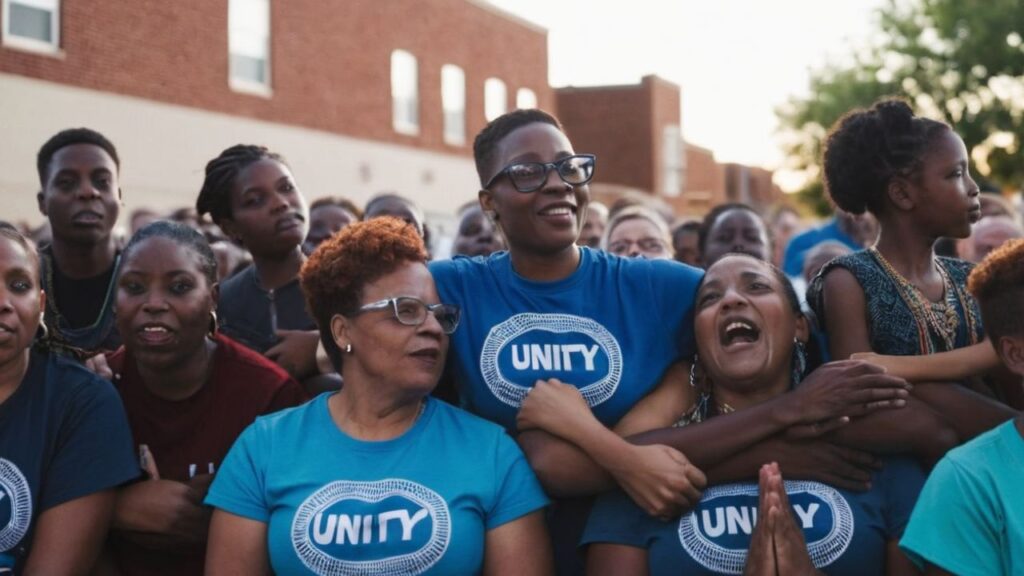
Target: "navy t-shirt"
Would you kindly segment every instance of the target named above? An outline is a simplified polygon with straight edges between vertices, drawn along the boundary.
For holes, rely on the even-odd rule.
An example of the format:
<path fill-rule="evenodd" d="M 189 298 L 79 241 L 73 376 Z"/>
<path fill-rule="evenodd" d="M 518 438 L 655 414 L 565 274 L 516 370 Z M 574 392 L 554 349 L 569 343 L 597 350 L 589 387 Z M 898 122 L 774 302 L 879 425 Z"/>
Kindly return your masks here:
<path fill-rule="evenodd" d="M 486 259 L 461 257 L 429 264 L 442 302 L 461 305 L 463 319 L 451 339 L 451 360 L 463 405 L 472 412 L 512 430 L 523 397 L 538 379 L 556 378 L 578 387 L 599 420 L 610 426 L 619 420 L 630 408 L 657 385 L 666 369 L 678 358 L 693 356 L 692 308 L 701 270 L 671 261 L 623 258 L 582 247 L 578 269 L 568 278 L 553 282 L 533 282 L 514 273 L 508 252 L 499 252 Z"/>
<path fill-rule="evenodd" d="M 717 486 L 707 489 L 697 507 L 674 522 L 664 522 L 649 516 L 620 491 L 607 494 L 597 501 L 589 519 L 582 544 L 608 543 L 646 549 L 649 573 L 653 576 L 674 574 L 742 574 L 758 511 L 758 483 L 748 482 Z M 810 556 L 816 567 L 829 575 L 886 574 L 887 543 L 900 539 L 925 478 L 923 471 L 909 459 L 892 458 L 872 477 L 872 489 L 866 492 L 851 492 L 812 481 L 784 481 L 798 526 L 802 528 Z"/>
<path fill-rule="evenodd" d="M 133 452 L 131 435 L 120 399 L 112 386 L 70 359 L 34 351 L 30 355 L 29 368 L 19 388 L 0 405 L 0 568 L 13 567 L 17 574 L 30 552 L 35 521 L 41 513 L 60 504 L 120 485 L 139 476 L 140 471 Z"/>
<path fill-rule="evenodd" d="M 279 341 L 275 330 L 313 330 L 317 328 L 315 322 L 307 313 L 305 300 L 298 278 L 275 290 L 269 291 L 260 286 L 255 265 L 249 267 L 221 283 L 217 314 L 220 330 L 231 338 L 260 353 L 264 353 Z"/>

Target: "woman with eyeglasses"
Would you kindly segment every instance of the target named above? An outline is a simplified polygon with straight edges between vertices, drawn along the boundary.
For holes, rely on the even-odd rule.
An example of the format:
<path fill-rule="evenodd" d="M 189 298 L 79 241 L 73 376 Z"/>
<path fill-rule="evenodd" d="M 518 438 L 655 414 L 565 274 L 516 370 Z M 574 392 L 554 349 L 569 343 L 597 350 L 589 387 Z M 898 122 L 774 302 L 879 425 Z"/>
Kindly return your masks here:
<path fill-rule="evenodd" d="M 556 379 L 579 388 L 599 420 L 609 428 L 657 384 L 673 360 L 693 355 L 691 304 L 701 271 L 671 261 L 622 258 L 576 245 L 591 196 L 587 185 L 594 174 L 595 156 L 576 153 L 556 118 L 538 109 L 512 111 L 490 122 L 476 138 L 473 149 L 481 187 L 478 197 L 482 209 L 503 233 L 509 250 L 483 258 L 457 258 L 430 264 L 442 300 L 461 305 L 466 320 L 452 336 L 451 366 L 462 407 L 514 431 L 519 405 L 538 380 Z M 612 454 L 602 448 L 587 451 L 596 461 L 608 463 L 617 481 L 645 499 L 667 505 L 698 500 L 704 477 L 680 452 L 663 446 L 633 446 L 620 439 L 614 448 L 617 464 L 610 464 Z M 579 572 L 575 550 L 586 514 L 587 500 L 565 499 L 588 495 L 573 488 L 573 480 L 558 486 L 538 458 L 546 443 L 558 441 L 541 433 L 518 437 L 548 493 L 559 498 L 550 531 L 559 539 L 555 545 L 559 573 Z"/>
<path fill-rule="evenodd" d="M 391 217 L 353 224 L 322 244 L 302 267 L 301 282 L 324 345 L 345 383 L 340 391 L 324 393 L 306 405 L 260 419 L 242 434 L 224 461 L 205 502 L 216 508 L 211 524 L 206 569 L 211 574 L 552 574 L 550 553 L 542 513 L 547 499 L 519 448 L 502 429 L 431 397 L 443 370 L 449 342 L 461 319 L 459 306 L 441 303 L 427 267 L 424 243 L 414 227 Z"/>
<path fill-rule="evenodd" d="M 630 206 L 616 213 L 609 221 L 603 242 L 605 250 L 618 256 L 635 258 L 640 257 L 650 259 L 672 259 L 671 238 L 668 226 L 664 219 L 648 208 L 641 206 Z"/>

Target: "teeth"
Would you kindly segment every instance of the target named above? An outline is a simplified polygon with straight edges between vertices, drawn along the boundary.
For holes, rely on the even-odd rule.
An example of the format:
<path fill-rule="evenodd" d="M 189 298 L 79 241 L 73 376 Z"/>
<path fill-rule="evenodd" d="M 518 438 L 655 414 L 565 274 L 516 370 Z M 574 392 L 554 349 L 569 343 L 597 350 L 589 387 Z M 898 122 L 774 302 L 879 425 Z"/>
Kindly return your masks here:
<path fill-rule="evenodd" d="M 158 326 L 148 326 L 143 329 L 144 332 L 160 332 L 162 333 L 167 332 L 166 328 Z"/>
<path fill-rule="evenodd" d="M 750 324 L 744 322 L 740 322 L 736 321 L 738 322 L 733 322 L 729 324 L 726 328 L 727 333 L 735 329 L 740 329 L 755 330 Z"/>
<path fill-rule="evenodd" d="M 567 207 L 555 207 L 557 208 L 552 208 L 542 211 L 542 214 L 547 215 L 572 215 L 572 210 Z"/>

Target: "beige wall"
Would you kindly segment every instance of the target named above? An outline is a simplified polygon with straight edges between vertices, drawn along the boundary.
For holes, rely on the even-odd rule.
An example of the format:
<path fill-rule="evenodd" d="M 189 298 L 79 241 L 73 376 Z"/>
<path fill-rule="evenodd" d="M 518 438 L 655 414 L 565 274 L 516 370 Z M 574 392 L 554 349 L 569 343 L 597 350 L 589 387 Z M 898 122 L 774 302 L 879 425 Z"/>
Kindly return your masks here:
<path fill-rule="evenodd" d="M 286 157 L 307 200 L 326 195 L 344 195 L 361 205 L 377 192 L 392 191 L 414 198 L 428 213 L 440 216 L 450 214 L 462 203 L 475 197 L 479 186 L 471 158 L 352 138 L 328 133 L 61 85 L 8 74 L 0 74 L 0 219 L 27 220 L 34 224 L 41 222 L 34 197 L 39 188 L 34 156 L 44 141 L 62 128 L 86 126 L 104 133 L 117 146 L 122 162 L 121 184 L 126 197 L 120 224 L 126 223 L 129 211 L 144 206 L 165 210 L 193 204 L 203 178 L 204 164 L 226 147 L 240 142 L 266 145 Z"/>

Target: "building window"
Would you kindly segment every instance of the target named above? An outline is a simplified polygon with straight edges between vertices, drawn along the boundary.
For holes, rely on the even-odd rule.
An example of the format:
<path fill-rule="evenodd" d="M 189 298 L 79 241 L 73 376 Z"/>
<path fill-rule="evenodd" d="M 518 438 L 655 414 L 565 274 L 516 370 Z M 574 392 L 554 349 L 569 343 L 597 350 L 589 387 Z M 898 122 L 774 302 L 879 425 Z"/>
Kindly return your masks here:
<path fill-rule="evenodd" d="M 59 51 L 60 11 L 60 0 L 3 0 L 3 44 L 25 49 L 44 52 L 55 52 Z"/>
<path fill-rule="evenodd" d="M 235 90 L 268 93 L 270 85 L 270 0 L 229 0 L 229 66 L 230 84 Z"/>
<path fill-rule="evenodd" d="M 505 113 L 507 110 L 507 98 L 506 85 L 501 79 L 491 77 L 487 79 L 484 85 L 485 107 L 485 116 L 487 121 L 491 121 Z"/>
<path fill-rule="evenodd" d="M 528 88 L 521 88 L 517 90 L 516 101 L 516 107 L 519 109 L 528 109 L 537 108 L 537 97 L 534 91 Z"/>
<path fill-rule="evenodd" d="M 465 106 L 466 100 L 465 77 L 464 71 L 458 66 L 447 64 L 441 68 L 441 79 L 442 101 L 444 124 L 444 140 L 447 144 L 456 145 L 465 145 Z"/>
<path fill-rule="evenodd" d="M 393 109 L 393 127 L 396 132 L 414 135 L 419 133 L 417 60 L 411 53 L 401 50 L 394 50 L 391 55 L 391 85 Z"/>
<path fill-rule="evenodd" d="M 685 177 L 685 155 L 680 127 L 676 125 L 666 125 L 663 129 L 662 156 L 662 167 L 663 173 L 661 191 L 664 196 L 675 197 L 681 195 Z"/>

